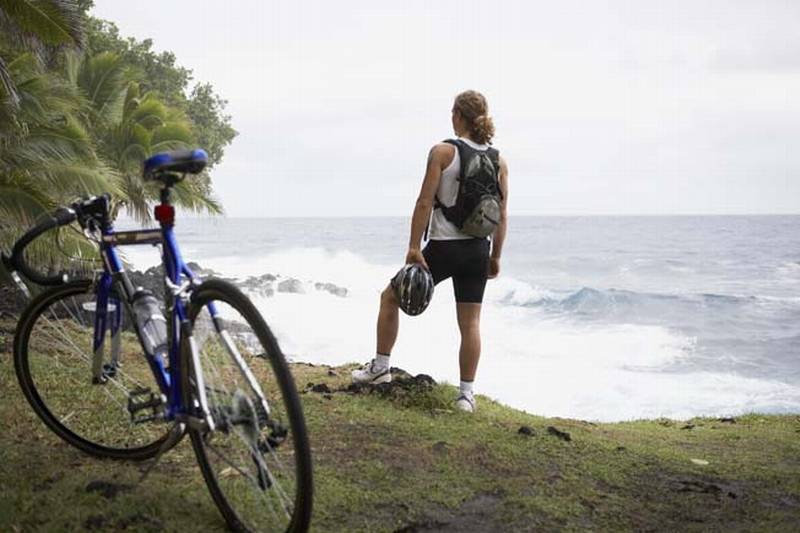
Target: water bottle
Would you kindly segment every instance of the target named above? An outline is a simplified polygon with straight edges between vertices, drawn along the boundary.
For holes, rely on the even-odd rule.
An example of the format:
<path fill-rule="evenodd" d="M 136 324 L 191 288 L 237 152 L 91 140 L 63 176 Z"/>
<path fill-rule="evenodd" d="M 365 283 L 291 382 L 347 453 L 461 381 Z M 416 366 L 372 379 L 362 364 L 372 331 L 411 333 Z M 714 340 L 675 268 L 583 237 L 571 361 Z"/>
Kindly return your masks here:
<path fill-rule="evenodd" d="M 133 312 L 136 320 L 144 348 L 149 356 L 154 356 L 158 354 L 166 355 L 168 339 L 167 324 L 157 299 L 150 290 L 139 288 L 134 295 L 132 301 Z"/>

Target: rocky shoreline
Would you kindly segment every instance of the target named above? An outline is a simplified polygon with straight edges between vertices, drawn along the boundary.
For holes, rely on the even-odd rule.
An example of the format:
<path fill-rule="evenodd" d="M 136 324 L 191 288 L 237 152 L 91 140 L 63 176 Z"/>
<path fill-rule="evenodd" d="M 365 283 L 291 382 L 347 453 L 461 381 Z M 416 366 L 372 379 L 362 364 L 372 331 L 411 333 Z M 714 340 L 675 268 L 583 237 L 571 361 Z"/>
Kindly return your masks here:
<path fill-rule="evenodd" d="M 249 295 L 257 297 L 272 297 L 277 293 L 302 294 L 317 292 L 325 292 L 335 296 L 345 298 L 348 294 L 348 289 L 329 282 L 306 280 L 269 273 L 257 276 L 251 276 L 244 279 L 232 278 L 193 262 L 188 262 L 187 266 L 202 279 L 213 277 L 231 282 Z M 162 301 L 164 297 L 163 266 L 157 265 L 142 271 L 132 269 L 127 272 L 134 287 L 143 287 L 151 292 Z M 27 300 L 14 284 L 0 284 L 0 315 L 18 316 L 27 304 Z"/>
<path fill-rule="evenodd" d="M 338 297 L 347 297 L 348 289 L 329 282 L 305 281 L 292 277 L 285 277 L 279 274 L 266 273 L 258 276 L 251 276 L 243 279 L 228 277 L 211 269 L 207 269 L 194 262 L 190 262 L 186 264 L 192 271 L 203 279 L 213 277 L 231 282 L 250 295 L 261 297 L 272 297 L 277 293 L 304 294 L 315 291 L 325 292 Z M 143 271 L 133 270 L 129 271 L 129 276 L 134 286 L 140 286 L 153 292 L 158 298 L 163 299 L 164 290 L 163 279 L 163 268 L 160 264 Z"/>

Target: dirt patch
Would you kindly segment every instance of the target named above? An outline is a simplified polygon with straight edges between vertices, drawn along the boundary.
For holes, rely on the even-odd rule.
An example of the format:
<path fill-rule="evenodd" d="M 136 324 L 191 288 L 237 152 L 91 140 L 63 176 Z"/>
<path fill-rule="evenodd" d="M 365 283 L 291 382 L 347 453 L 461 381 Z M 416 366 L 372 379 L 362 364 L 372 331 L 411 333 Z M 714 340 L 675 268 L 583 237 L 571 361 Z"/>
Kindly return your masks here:
<path fill-rule="evenodd" d="M 42 482 L 35 485 L 31 488 L 34 492 L 38 492 L 50 490 L 54 484 L 60 481 L 64 478 L 64 472 L 57 472 L 51 476 L 42 481 Z"/>
<path fill-rule="evenodd" d="M 502 505 L 503 497 L 502 493 L 480 493 L 467 500 L 456 509 L 449 509 L 443 508 L 427 512 L 419 519 L 396 530 L 396 533 L 413 533 L 435 531 L 469 533 L 480 533 L 488 531 L 503 531 L 508 529 L 508 525 L 498 518 L 500 514 L 498 508 Z"/>
<path fill-rule="evenodd" d="M 89 531 L 100 530 L 104 529 L 108 524 L 108 519 L 103 515 L 90 515 L 84 523 L 84 528 Z"/>
<path fill-rule="evenodd" d="M 428 470 L 434 463 L 437 456 L 444 456 L 452 449 L 446 443 L 443 450 L 433 446 L 422 448 L 410 446 L 397 446 L 398 441 L 408 441 L 403 437 L 399 437 L 397 430 L 383 423 L 372 423 L 356 420 L 328 419 L 329 431 L 324 440 L 313 443 L 313 450 L 315 461 L 340 467 L 344 469 L 350 468 L 363 462 L 365 457 L 369 457 L 376 453 L 380 453 L 380 462 L 385 468 L 404 475 L 410 472 Z"/>
<path fill-rule="evenodd" d="M 432 449 L 434 453 L 441 454 L 445 454 L 448 452 L 448 448 L 449 446 L 447 442 L 443 441 L 438 441 L 432 445 Z"/>
<path fill-rule="evenodd" d="M 88 483 L 85 489 L 86 493 L 98 493 L 106 499 L 114 499 L 119 493 L 129 491 L 133 488 L 131 485 L 121 484 L 100 480 L 95 480 Z"/>
<path fill-rule="evenodd" d="M 758 482 L 749 482 L 689 472 L 671 472 L 662 466 L 650 467 L 637 471 L 636 476 L 620 488 L 623 495 L 635 496 L 641 507 L 631 514 L 635 528 L 647 529 L 657 523 L 659 528 L 665 530 L 685 530 L 687 524 L 692 523 L 715 524 L 715 528 L 721 530 L 734 529 L 749 522 L 753 510 L 752 503 L 756 500 L 777 500 L 778 493 L 774 498 L 767 493 L 775 493 L 774 489 Z M 650 509 L 658 506 L 671 508 L 669 514 L 659 513 L 653 515 Z"/>
<path fill-rule="evenodd" d="M 158 531 L 164 529 L 164 523 L 157 518 L 137 512 L 136 513 L 126 516 L 119 520 L 116 525 L 117 529 L 123 529 L 139 530 L 146 529 Z"/>
<path fill-rule="evenodd" d="M 718 498 L 727 497 L 734 499 L 738 498 L 737 492 L 731 487 L 713 482 L 698 480 L 679 480 L 674 484 L 676 492 L 691 492 L 703 494 L 709 494 Z"/>

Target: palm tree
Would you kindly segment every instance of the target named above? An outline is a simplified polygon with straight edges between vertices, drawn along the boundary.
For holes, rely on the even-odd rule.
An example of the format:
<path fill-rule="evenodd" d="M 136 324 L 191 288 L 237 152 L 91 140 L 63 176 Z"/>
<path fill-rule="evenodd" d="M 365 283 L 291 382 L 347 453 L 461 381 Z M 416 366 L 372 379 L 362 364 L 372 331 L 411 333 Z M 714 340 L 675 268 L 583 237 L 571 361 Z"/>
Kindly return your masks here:
<path fill-rule="evenodd" d="M 108 186 L 102 164 L 92 151 L 89 137 L 74 113 L 81 101 L 73 91 L 56 77 L 45 73 L 42 67 L 53 58 L 53 52 L 62 47 L 78 48 L 82 45 L 84 8 L 72 0 L 0 0 L 0 248 L 7 249 L 15 237 L 42 213 L 61 203 L 66 198 L 80 193 L 95 192 Z M 58 253 L 62 249 L 68 254 L 85 251 L 85 242 L 77 239 L 48 236 L 31 251 L 41 263 L 52 265 L 67 262 L 66 256 Z"/>
<path fill-rule="evenodd" d="M 29 227 L 42 215 L 81 196 L 117 190 L 113 172 L 96 154 L 91 137 L 80 119 L 86 106 L 85 102 L 72 85 L 58 75 L 45 71 L 32 53 L 23 54 L 6 65 L 17 92 L 17 103 L 12 103 L 0 86 L 0 247 L 7 249 L 16 237 Z M 62 232 L 57 236 L 47 236 L 32 250 L 42 264 L 53 265 L 68 263 L 72 253 L 88 251 L 82 239 L 70 238 L 69 232 Z"/>
<path fill-rule="evenodd" d="M 47 47 L 69 46 L 79 47 L 83 42 L 84 14 L 78 3 L 73 0 L 0 0 L 0 34 L 4 39 L 6 45 L 14 49 L 35 52 L 40 60 Z M 8 62 L 5 54 L 0 53 L 0 84 L 13 105 L 18 103 L 19 95 L 10 71 Z"/>
<path fill-rule="evenodd" d="M 157 198 L 158 190 L 154 184 L 145 183 L 140 176 L 141 160 L 154 152 L 193 145 L 194 136 L 185 117 L 150 94 L 141 94 L 133 74 L 115 54 L 102 54 L 88 59 L 77 52 L 82 43 L 85 6 L 77 0 L 0 0 L 0 249 L 7 250 L 15 238 L 45 213 L 78 197 L 110 191 L 118 207 L 123 206 L 140 221 L 149 219 L 148 202 Z M 58 268 L 68 263 L 75 267 L 75 258 L 95 255 L 85 240 L 65 230 L 38 240 L 32 247 L 33 259 L 43 267 Z M 205 175 L 180 184 L 176 189 L 176 203 L 190 209 L 217 213 L 222 209 L 211 194 L 210 179 Z"/>
<path fill-rule="evenodd" d="M 96 136 L 96 144 L 103 157 L 115 171 L 120 194 L 116 206 L 124 206 L 130 214 L 140 221 L 150 220 L 148 202 L 158 199 L 158 184 L 145 183 L 141 176 L 141 163 L 147 157 L 157 152 L 193 146 L 194 141 L 189 122 L 181 112 L 167 106 L 153 93 L 142 94 L 138 85 L 119 56 L 112 53 L 102 53 L 90 58 L 84 57 L 78 66 L 69 62 L 69 78 L 74 80 L 87 100 L 89 109 L 86 115 L 91 130 Z M 179 183 L 175 189 L 175 200 L 178 205 L 196 211 L 221 212 L 221 205 L 212 197 L 207 175 Z"/>

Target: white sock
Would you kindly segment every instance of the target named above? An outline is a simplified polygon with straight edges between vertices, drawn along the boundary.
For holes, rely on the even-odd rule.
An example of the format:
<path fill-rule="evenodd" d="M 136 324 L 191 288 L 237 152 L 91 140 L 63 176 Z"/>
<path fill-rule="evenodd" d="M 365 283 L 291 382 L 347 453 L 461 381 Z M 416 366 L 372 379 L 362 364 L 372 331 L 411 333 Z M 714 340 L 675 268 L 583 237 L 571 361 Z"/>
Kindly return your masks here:
<path fill-rule="evenodd" d="M 376 370 L 384 370 L 389 368 L 390 364 L 390 355 L 386 355 L 378 353 L 376 353 L 375 361 L 374 366 Z"/>
<path fill-rule="evenodd" d="M 469 397 L 473 397 L 473 381 L 466 381 L 460 380 L 460 393 L 465 396 Z"/>

